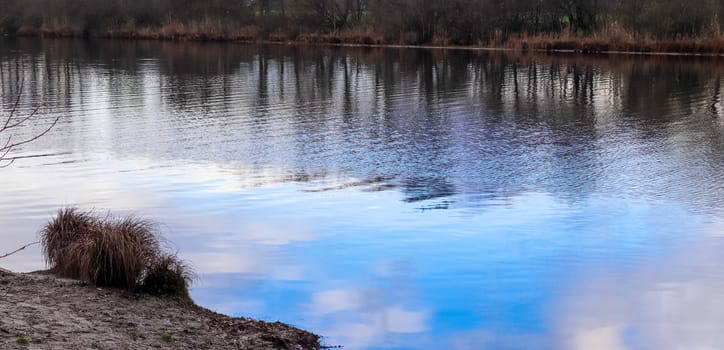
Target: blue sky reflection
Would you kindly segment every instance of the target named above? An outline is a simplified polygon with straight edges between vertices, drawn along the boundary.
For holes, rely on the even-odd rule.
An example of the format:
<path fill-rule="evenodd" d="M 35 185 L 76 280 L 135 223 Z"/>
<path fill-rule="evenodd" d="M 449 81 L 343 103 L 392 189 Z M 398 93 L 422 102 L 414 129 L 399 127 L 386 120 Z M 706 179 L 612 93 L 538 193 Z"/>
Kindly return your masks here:
<path fill-rule="evenodd" d="M 414 204 L 403 201 L 398 192 L 366 192 L 345 189 L 311 194 L 303 189 L 310 186 L 292 183 L 268 187 L 224 191 L 204 189 L 201 193 L 192 191 L 176 198 L 183 204 L 187 194 L 206 203 L 204 211 L 217 214 L 176 218 L 176 243 L 185 257 L 194 262 L 202 278 L 192 294 L 202 304 L 220 311 L 272 320 L 281 319 L 326 335 L 330 344 L 343 344 L 348 348 L 414 348 L 456 344 L 464 348 L 465 339 L 478 339 L 481 328 L 491 344 L 500 344 L 493 334 L 507 334 L 507 343 L 544 337 L 553 342 L 548 304 L 558 303 L 563 292 L 597 270 L 625 271 L 648 259 L 665 259 L 672 251 L 671 244 L 701 230 L 702 221 L 675 203 L 625 201 L 596 195 L 574 206 L 543 193 L 525 193 L 501 202 L 495 201 L 475 215 L 465 211 L 421 211 Z M 224 205 L 233 199 L 244 203 L 245 197 L 264 198 L 264 205 L 237 205 L 232 212 Z M 281 193 L 287 194 L 286 200 L 269 200 Z M 205 234 L 183 235 L 181 231 L 198 232 L 203 229 Z"/>
<path fill-rule="evenodd" d="M 594 195 L 574 203 L 543 193 L 523 193 L 503 199 L 493 199 L 476 212 L 454 206 L 446 210 L 421 211 L 418 203 L 406 202 L 400 191 L 363 191 L 338 185 L 355 181 L 339 175 L 314 182 L 272 181 L 265 185 L 241 180 L 248 172 L 211 165 L 153 165 L 142 159 L 106 163 L 105 170 L 83 181 L 94 185 L 95 191 L 69 191 L 77 180 L 73 177 L 60 177 L 62 183 L 50 185 L 38 181 L 24 196 L 44 199 L 53 204 L 95 203 L 96 210 L 114 209 L 120 212 L 138 212 L 162 222 L 180 256 L 192 262 L 200 277 L 191 294 L 201 305 L 226 313 L 288 322 L 324 334 L 328 343 L 351 349 L 449 347 L 463 350 L 476 344 L 493 348 L 526 348 L 529 341 L 577 349 L 586 344 L 624 344 L 624 333 L 649 334 L 648 319 L 621 320 L 628 316 L 625 298 L 648 300 L 645 293 L 661 284 L 656 273 L 646 273 L 650 280 L 635 277 L 647 266 L 683 254 L 675 249 L 693 233 L 712 235 L 722 226 L 712 229 L 703 216 L 695 216 L 679 204 L 663 201 L 633 201 Z M 17 167 L 2 174 L 10 184 L 59 170 L 47 165 L 43 167 Z M 3 219 L 13 227 L 37 227 L 51 214 L 40 207 L 30 221 Z M 13 269 L 43 268 L 36 251 L 29 251 Z M 610 286 L 620 286 L 628 278 L 626 292 L 596 287 L 608 278 Z M 716 292 L 706 285 L 694 288 L 695 294 Z M 317 192 L 307 190 L 331 185 L 339 189 Z M 28 239 L 27 232 L 10 240 L 18 243 Z M 593 300 L 610 300 L 611 307 L 602 306 Z M 618 309 L 622 315 L 608 315 Z M 460 204 L 465 198 L 452 197 Z"/>

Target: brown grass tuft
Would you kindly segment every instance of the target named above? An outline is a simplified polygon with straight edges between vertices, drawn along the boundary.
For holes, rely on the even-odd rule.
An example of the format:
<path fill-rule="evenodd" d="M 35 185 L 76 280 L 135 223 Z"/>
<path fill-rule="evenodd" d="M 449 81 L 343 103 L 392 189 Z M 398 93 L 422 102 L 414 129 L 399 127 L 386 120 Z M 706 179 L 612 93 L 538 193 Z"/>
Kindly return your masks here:
<path fill-rule="evenodd" d="M 74 260 L 75 257 L 69 254 L 70 247 L 79 243 L 81 239 L 98 226 L 98 220 L 89 212 L 82 212 L 75 208 L 65 208 L 59 210 L 58 214 L 47 224 L 43 228 L 40 232 L 40 236 L 42 247 L 46 262 L 51 268 L 55 272 L 67 277 L 76 278 L 80 278 L 80 271 L 78 262 Z"/>
<path fill-rule="evenodd" d="M 97 285 L 145 291 L 151 291 L 155 294 L 187 295 L 192 275 L 188 266 L 175 256 L 162 251 L 161 246 L 162 236 L 153 222 L 133 216 L 121 217 L 106 216 L 99 217 L 90 212 L 82 212 L 75 208 L 64 208 L 40 231 L 41 242 L 46 260 L 52 271 L 62 276 L 78 279 Z M 157 288 L 160 282 L 149 276 L 163 276 L 164 280 L 163 288 Z M 145 283 L 150 283 L 153 288 L 146 288 Z"/>
<path fill-rule="evenodd" d="M 143 279 L 143 283 L 139 286 L 138 291 L 158 295 L 188 295 L 189 282 L 193 280 L 193 273 L 190 267 L 181 260 L 174 254 L 165 253 L 156 257 L 150 266 L 146 271 Z"/>
<path fill-rule="evenodd" d="M 72 245 L 68 253 L 78 261 L 81 273 L 79 278 L 99 285 L 131 289 L 135 289 L 144 270 L 152 261 L 159 250 L 158 234 L 152 223 L 135 217 L 130 216 L 123 218 L 108 217 L 99 221 L 97 226 L 88 232 L 78 244 Z"/>
<path fill-rule="evenodd" d="M 359 27 L 357 28 L 352 28 L 344 30 L 339 33 L 340 39 L 343 43 L 349 44 L 368 45 L 379 45 L 384 44 L 384 37 L 373 29 L 369 27 Z"/>
<path fill-rule="evenodd" d="M 297 36 L 296 41 L 301 43 L 312 44 L 326 43 L 327 44 L 342 44 L 365 45 L 379 45 L 384 44 L 384 37 L 370 28 L 351 28 L 342 31 L 322 34 L 313 32 L 309 33 L 302 33 Z"/>
<path fill-rule="evenodd" d="M 290 41 L 290 39 L 289 35 L 283 32 L 279 31 L 269 34 L 267 40 L 271 41 L 272 42 L 286 42 Z"/>

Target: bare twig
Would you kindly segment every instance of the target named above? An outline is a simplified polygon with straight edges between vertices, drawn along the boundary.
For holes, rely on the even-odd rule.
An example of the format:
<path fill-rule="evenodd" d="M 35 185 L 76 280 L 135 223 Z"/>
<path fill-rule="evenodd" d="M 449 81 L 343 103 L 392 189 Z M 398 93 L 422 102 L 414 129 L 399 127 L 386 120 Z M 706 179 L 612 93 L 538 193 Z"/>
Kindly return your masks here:
<path fill-rule="evenodd" d="M 18 95 L 12 108 L 11 109 L 9 114 L 1 130 L 5 130 L 8 126 L 13 117 L 14 113 L 16 112 L 19 105 L 20 99 L 22 94 L 18 92 Z M 22 84 L 20 87 L 20 91 L 22 91 Z"/>
<path fill-rule="evenodd" d="M 0 255 L 0 259 L 1 259 L 16 253 L 30 246 L 41 243 L 38 241 L 37 241 L 25 245 L 11 252 L 7 253 L 3 255 Z"/>
<path fill-rule="evenodd" d="M 38 105 L 29 115 L 16 122 L 11 124 L 10 119 L 6 120 L 6 122 L 2 129 L 0 127 L 0 132 L 16 127 L 21 125 L 36 115 L 40 107 L 40 105 Z M 12 116 L 15 112 L 14 108 L 10 114 L 10 118 L 12 118 Z M 17 107 L 12 107 L 15 108 Z"/>
<path fill-rule="evenodd" d="M 49 126 L 39 133 L 25 139 L 21 139 L 20 141 L 14 141 L 13 135 L 7 136 L 7 139 L 4 144 L 0 143 L 0 169 L 10 166 L 18 157 L 9 158 L 8 156 L 12 150 L 19 146 L 35 141 L 49 132 L 59 121 L 61 117 L 56 117 Z M 0 128 L 0 135 L 9 130 L 23 125 L 31 119 L 36 116 L 40 108 L 40 104 L 28 115 L 18 120 L 14 120 L 14 117 L 17 113 L 21 98 L 22 93 L 19 93 L 6 119 Z"/>
<path fill-rule="evenodd" d="M 0 160 L 5 159 L 8 153 L 14 148 L 18 146 L 32 142 L 38 139 L 48 133 L 59 121 L 60 117 L 56 117 L 50 125 L 40 133 L 27 139 L 20 141 L 11 143 L 12 139 L 9 136 L 8 140 L 4 146 L 0 147 Z M 15 124 L 12 126 L 16 126 L 19 124 Z"/>

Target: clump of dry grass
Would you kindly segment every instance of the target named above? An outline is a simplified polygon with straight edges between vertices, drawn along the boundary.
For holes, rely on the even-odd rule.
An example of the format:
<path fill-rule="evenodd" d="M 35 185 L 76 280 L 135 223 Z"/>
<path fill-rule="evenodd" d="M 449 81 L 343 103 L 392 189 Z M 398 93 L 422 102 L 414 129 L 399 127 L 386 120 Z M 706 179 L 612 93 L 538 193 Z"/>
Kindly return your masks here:
<path fill-rule="evenodd" d="M 226 21 L 218 21 L 208 18 L 202 20 L 186 22 L 176 21 L 171 22 L 158 26 L 137 26 L 133 23 L 127 23 L 115 29 L 106 30 L 98 36 L 108 38 L 133 39 L 175 40 L 178 41 L 231 41 L 252 42 L 260 40 L 259 29 L 255 26 L 251 25 L 245 26 L 239 26 L 234 23 Z"/>
<path fill-rule="evenodd" d="M 141 282 L 139 278 L 154 256 L 159 249 L 158 235 L 151 223 L 135 217 L 118 218 L 109 217 L 98 220 L 97 225 L 84 236 L 78 243 L 71 245 L 68 254 L 77 261 L 80 269 L 80 279 L 100 285 L 133 289 Z"/>
<path fill-rule="evenodd" d="M 359 27 L 357 28 L 351 28 L 344 30 L 340 33 L 341 39 L 344 43 L 350 44 L 365 45 L 379 45 L 384 44 L 384 37 L 373 29 L 369 27 Z"/>
<path fill-rule="evenodd" d="M 155 259 L 145 272 L 144 281 L 139 290 L 148 294 L 163 295 L 187 295 L 188 291 L 189 283 L 193 278 L 190 267 L 173 254 L 164 253 L 159 256 L 155 257 Z"/>
<path fill-rule="evenodd" d="M 296 37 L 296 41 L 299 42 L 309 44 L 317 44 L 321 43 L 330 44 L 342 44 L 365 45 L 379 45 L 384 44 L 384 37 L 370 28 L 359 28 L 352 28 L 330 33 L 320 33 L 316 32 L 302 33 Z"/>
<path fill-rule="evenodd" d="M 192 273 L 188 266 L 174 255 L 163 252 L 161 248 L 162 236 L 153 222 L 133 216 L 117 217 L 109 215 L 102 217 L 73 208 L 64 208 L 40 231 L 41 242 L 46 260 L 52 271 L 62 276 L 78 279 L 97 285 L 129 289 L 160 294 L 187 295 Z M 163 276 L 163 288 L 159 288 L 159 276 Z"/>
<path fill-rule="evenodd" d="M 280 31 L 276 31 L 278 32 L 271 33 L 268 35 L 267 40 L 271 42 L 286 42 L 290 41 L 290 37 L 287 33 Z"/>
<path fill-rule="evenodd" d="M 647 35 L 636 35 L 613 23 L 599 32 L 584 36 L 576 36 L 569 33 L 546 34 L 531 36 L 524 36 L 510 38 L 505 45 L 509 48 L 525 51 L 529 50 L 536 51 L 570 51 L 586 53 L 615 52 L 673 53 L 706 54 L 724 54 L 724 36 L 717 29 L 706 35 L 695 37 L 680 37 L 667 39 L 663 38 L 653 38 Z"/>
<path fill-rule="evenodd" d="M 40 233 L 43 252 L 47 263 L 57 273 L 61 275 L 73 278 L 80 278 L 80 267 L 76 256 L 69 254 L 71 246 L 79 244 L 83 237 L 95 229 L 98 225 L 98 220 L 88 212 L 82 212 L 74 208 L 65 208 L 59 210 L 58 214 L 47 224 L 43 228 Z"/>
<path fill-rule="evenodd" d="M 420 41 L 417 33 L 412 31 L 408 31 L 410 32 L 406 32 L 400 33 L 400 35 L 399 44 L 404 45 L 416 45 L 420 43 Z"/>

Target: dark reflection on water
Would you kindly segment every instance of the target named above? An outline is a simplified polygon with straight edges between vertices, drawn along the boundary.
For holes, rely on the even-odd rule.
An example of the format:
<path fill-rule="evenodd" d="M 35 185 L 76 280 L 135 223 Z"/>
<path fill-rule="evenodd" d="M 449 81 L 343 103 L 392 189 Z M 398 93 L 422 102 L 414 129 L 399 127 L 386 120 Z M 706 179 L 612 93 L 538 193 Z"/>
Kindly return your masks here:
<path fill-rule="evenodd" d="M 632 279 L 671 253 L 675 256 L 671 269 L 681 268 L 687 251 L 702 251 L 701 242 L 721 233 L 724 191 L 724 113 L 721 98 L 723 63 L 713 58 L 615 56 L 535 55 L 482 51 L 194 44 L 155 42 L 32 40 L 4 39 L 0 43 L 0 83 L 3 115 L 9 110 L 22 85 L 21 113 L 43 104 L 43 117 L 21 133 L 33 133 L 58 115 L 65 116 L 52 134 L 19 151 L 18 155 L 51 154 L 55 156 L 27 159 L 0 173 L 0 179 L 11 185 L 0 190 L 1 217 L 11 244 L 25 241 L 22 231 L 39 225 L 56 206 L 70 204 L 114 210 L 147 212 L 169 224 L 181 252 L 199 264 L 205 282 L 195 290 L 196 300 L 223 311 L 291 321 L 314 329 L 351 348 L 480 348 L 475 346 L 530 348 L 530 343 L 559 348 L 597 348 L 588 341 L 595 338 L 606 348 L 637 348 L 649 338 L 626 342 L 623 335 L 656 333 L 655 319 L 631 321 L 624 309 L 614 318 L 591 311 L 591 319 L 573 328 L 577 315 L 591 310 L 560 299 L 573 294 L 597 298 L 588 288 L 601 270 L 603 281 Z M 619 297 L 637 300 L 667 281 L 659 271 L 651 279 Z M 13 263 L 21 270 L 43 265 L 37 256 L 26 255 Z M 696 287 L 715 292 L 722 278 L 708 278 Z M 572 314 L 550 315 L 551 304 L 572 310 Z M 676 274 L 673 283 L 701 275 Z"/>
<path fill-rule="evenodd" d="M 410 201 L 448 197 L 456 193 L 496 193 L 502 196 L 540 190 L 575 200 L 610 185 L 600 178 L 630 172 L 631 179 L 642 180 L 641 166 L 672 181 L 694 181 L 707 190 L 720 190 L 722 156 L 721 65 L 713 59 L 617 57 L 532 56 L 485 52 L 417 50 L 317 48 L 299 46 L 181 45 L 170 43 L 31 41 L 3 41 L 1 73 L 5 108 L 19 89 L 19 80 L 27 81 L 25 100 L 28 106 L 42 102 L 54 113 L 102 119 L 109 137 L 102 146 L 90 140 L 77 141 L 83 150 L 105 148 L 117 153 L 166 158 L 281 166 L 294 173 L 292 179 L 340 172 L 362 178 L 391 177 Z M 651 190 L 644 184 L 633 180 L 629 187 L 635 196 Z M 78 118 L 69 118 L 63 131 L 69 131 Z M 682 151 L 674 155 L 665 148 L 676 147 Z"/>

